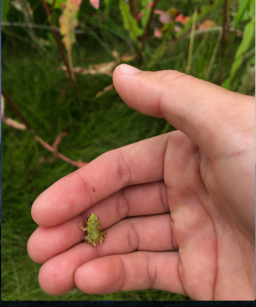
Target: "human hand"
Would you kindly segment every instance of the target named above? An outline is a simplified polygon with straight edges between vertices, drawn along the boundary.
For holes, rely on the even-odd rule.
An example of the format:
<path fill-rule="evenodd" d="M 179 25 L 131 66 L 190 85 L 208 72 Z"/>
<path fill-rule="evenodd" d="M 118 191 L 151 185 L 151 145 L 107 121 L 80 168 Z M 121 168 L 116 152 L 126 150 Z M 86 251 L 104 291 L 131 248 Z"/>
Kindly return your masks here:
<path fill-rule="evenodd" d="M 153 288 L 186 295 L 195 300 L 255 300 L 254 185 L 254 121 L 255 107 L 253 98 L 232 92 L 212 84 L 175 71 L 142 72 L 122 63 L 115 69 L 113 77 L 116 90 L 129 107 L 151 116 L 164 118 L 179 130 L 152 138 L 105 153 L 82 168 L 59 180 L 38 197 L 32 207 L 32 217 L 39 226 L 28 241 L 28 253 L 35 262 L 43 264 L 39 273 L 39 283 L 45 292 L 52 295 L 62 294 L 76 287 L 89 294 L 97 294 Z M 81 218 L 85 221 L 92 211 L 100 218 L 101 230 L 107 229 L 107 235 L 103 246 L 92 247 L 81 240 L 81 231 L 75 222 Z"/>

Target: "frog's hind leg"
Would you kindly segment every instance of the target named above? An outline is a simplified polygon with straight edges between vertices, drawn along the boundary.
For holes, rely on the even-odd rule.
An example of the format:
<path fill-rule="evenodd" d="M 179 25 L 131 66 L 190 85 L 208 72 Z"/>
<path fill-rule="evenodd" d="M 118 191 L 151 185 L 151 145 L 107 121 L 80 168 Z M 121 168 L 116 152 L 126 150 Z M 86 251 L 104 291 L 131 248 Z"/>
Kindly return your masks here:
<path fill-rule="evenodd" d="M 99 244 L 102 245 L 103 245 L 103 243 L 105 239 L 107 232 L 107 231 L 103 232 L 100 232 L 99 235 Z"/>
<path fill-rule="evenodd" d="M 88 236 L 83 236 L 85 237 L 82 237 L 88 244 L 95 247 L 96 245 L 96 243 L 91 240 Z"/>
<path fill-rule="evenodd" d="M 80 229 L 84 231 L 88 230 L 87 229 L 86 227 L 84 228 L 81 223 L 81 220 L 79 220 L 78 223 Z"/>

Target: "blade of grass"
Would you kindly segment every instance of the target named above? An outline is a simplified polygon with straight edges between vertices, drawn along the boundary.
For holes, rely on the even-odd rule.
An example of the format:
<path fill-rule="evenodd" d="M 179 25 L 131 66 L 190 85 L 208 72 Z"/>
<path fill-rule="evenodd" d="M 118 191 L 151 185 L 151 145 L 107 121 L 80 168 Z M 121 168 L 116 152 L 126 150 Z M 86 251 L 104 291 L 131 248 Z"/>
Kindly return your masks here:
<path fill-rule="evenodd" d="M 219 35 L 214 49 L 212 55 L 209 66 L 208 67 L 205 77 L 206 81 L 208 79 L 212 69 L 213 65 L 215 61 L 216 56 L 218 48 L 219 48 L 221 38 L 223 34 L 223 33 L 222 29 L 219 33 Z"/>
<path fill-rule="evenodd" d="M 223 10 L 222 27 L 222 33 L 221 50 L 221 57 L 220 74 L 219 84 L 220 86 L 223 80 L 223 62 L 225 58 L 226 40 L 226 33 L 227 25 L 228 15 L 227 17 L 228 9 L 228 4 L 229 0 L 225 0 L 223 6 Z"/>
<path fill-rule="evenodd" d="M 193 15 L 193 19 L 191 31 L 190 41 L 188 57 L 186 69 L 186 74 L 189 74 L 191 69 L 191 64 L 193 49 L 194 41 L 195 31 L 197 16 L 197 9 L 196 7 Z"/>

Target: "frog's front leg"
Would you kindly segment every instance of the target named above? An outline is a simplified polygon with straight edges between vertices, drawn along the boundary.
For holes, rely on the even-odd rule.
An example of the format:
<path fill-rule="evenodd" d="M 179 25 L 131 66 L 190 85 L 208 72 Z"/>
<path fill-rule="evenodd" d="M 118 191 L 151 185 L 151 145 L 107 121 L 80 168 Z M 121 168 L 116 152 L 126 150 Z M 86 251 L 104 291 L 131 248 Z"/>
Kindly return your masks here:
<path fill-rule="evenodd" d="M 82 237 L 88 244 L 95 247 L 96 245 L 96 243 L 91 240 L 88 236 L 83 236 L 85 237 Z"/>
<path fill-rule="evenodd" d="M 87 229 L 86 226 L 84 229 L 81 223 L 81 220 L 79 220 L 78 223 L 80 229 L 84 231 L 88 230 Z"/>
<path fill-rule="evenodd" d="M 105 237 L 107 233 L 107 231 L 103 232 L 99 232 L 99 244 L 102 245 L 103 245 L 105 238 Z"/>

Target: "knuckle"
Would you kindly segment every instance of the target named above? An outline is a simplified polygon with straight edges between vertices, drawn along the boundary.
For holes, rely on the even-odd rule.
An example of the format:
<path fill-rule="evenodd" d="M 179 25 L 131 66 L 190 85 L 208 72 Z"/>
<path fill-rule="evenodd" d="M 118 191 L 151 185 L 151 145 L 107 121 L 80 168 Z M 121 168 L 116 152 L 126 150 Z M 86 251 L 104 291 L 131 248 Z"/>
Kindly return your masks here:
<path fill-rule="evenodd" d="M 160 184 L 160 195 L 161 203 L 163 207 L 165 212 L 169 212 L 170 211 L 167 198 L 167 187 L 164 181 L 161 181 Z"/>
<path fill-rule="evenodd" d="M 176 85 L 178 86 L 181 81 L 183 85 L 185 80 L 187 82 L 188 80 L 194 78 L 190 76 L 175 70 L 164 70 L 166 71 L 162 71 L 156 72 L 155 76 L 160 85 L 164 85 L 162 86 L 168 85 L 168 86 L 172 85 Z"/>
<path fill-rule="evenodd" d="M 117 213 L 120 219 L 122 219 L 127 216 L 128 216 L 129 207 L 127 199 L 125 193 L 124 189 L 123 189 L 118 192 L 117 207 Z"/>
<path fill-rule="evenodd" d="M 132 251 L 136 251 L 138 248 L 139 242 L 137 232 L 136 232 L 134 223 L 131 220 L 128 226 L 128 240 L 131 252 Z"/>
<path fill-rule="evenodd" d="M 149 253 L 147 253 L 146 266 L 147 264 L 147 273 L 149 285 L 149 288 L 152 289 L 154 285 L 156 277 L 156 271 L 153 266 L 151 257 Z"/>
<path fill-rule="evenodd" d="M 185 74 L 178 71 L 172 70 L 166 70 L 162 71 L 159 71 L 152 74 L 152 78 L 154 78 L 150 81 L 154 84 L 157 84 L 160 88 L 159 95 L 157 101 L 158 115 L 159 117 L 163 117 L 165 101 L 166 101 L 166 97 L 169 101 L 171 101 L 173 97 L 174 99 L 176 94 L 180 92 L 189 87 L 193 86 L 195 78 L 191 76 Z"/>
<path fill-rule="evenodd" d="M 119 177 L 122 181 L 124 185 L 125 186 L 126 186 L 130 185 L 131 179 L 131 177 L 130 170 L 124 159 L 120 150 L 117 151 L 119 156 L 118 161 L 118 173 Z"/>

